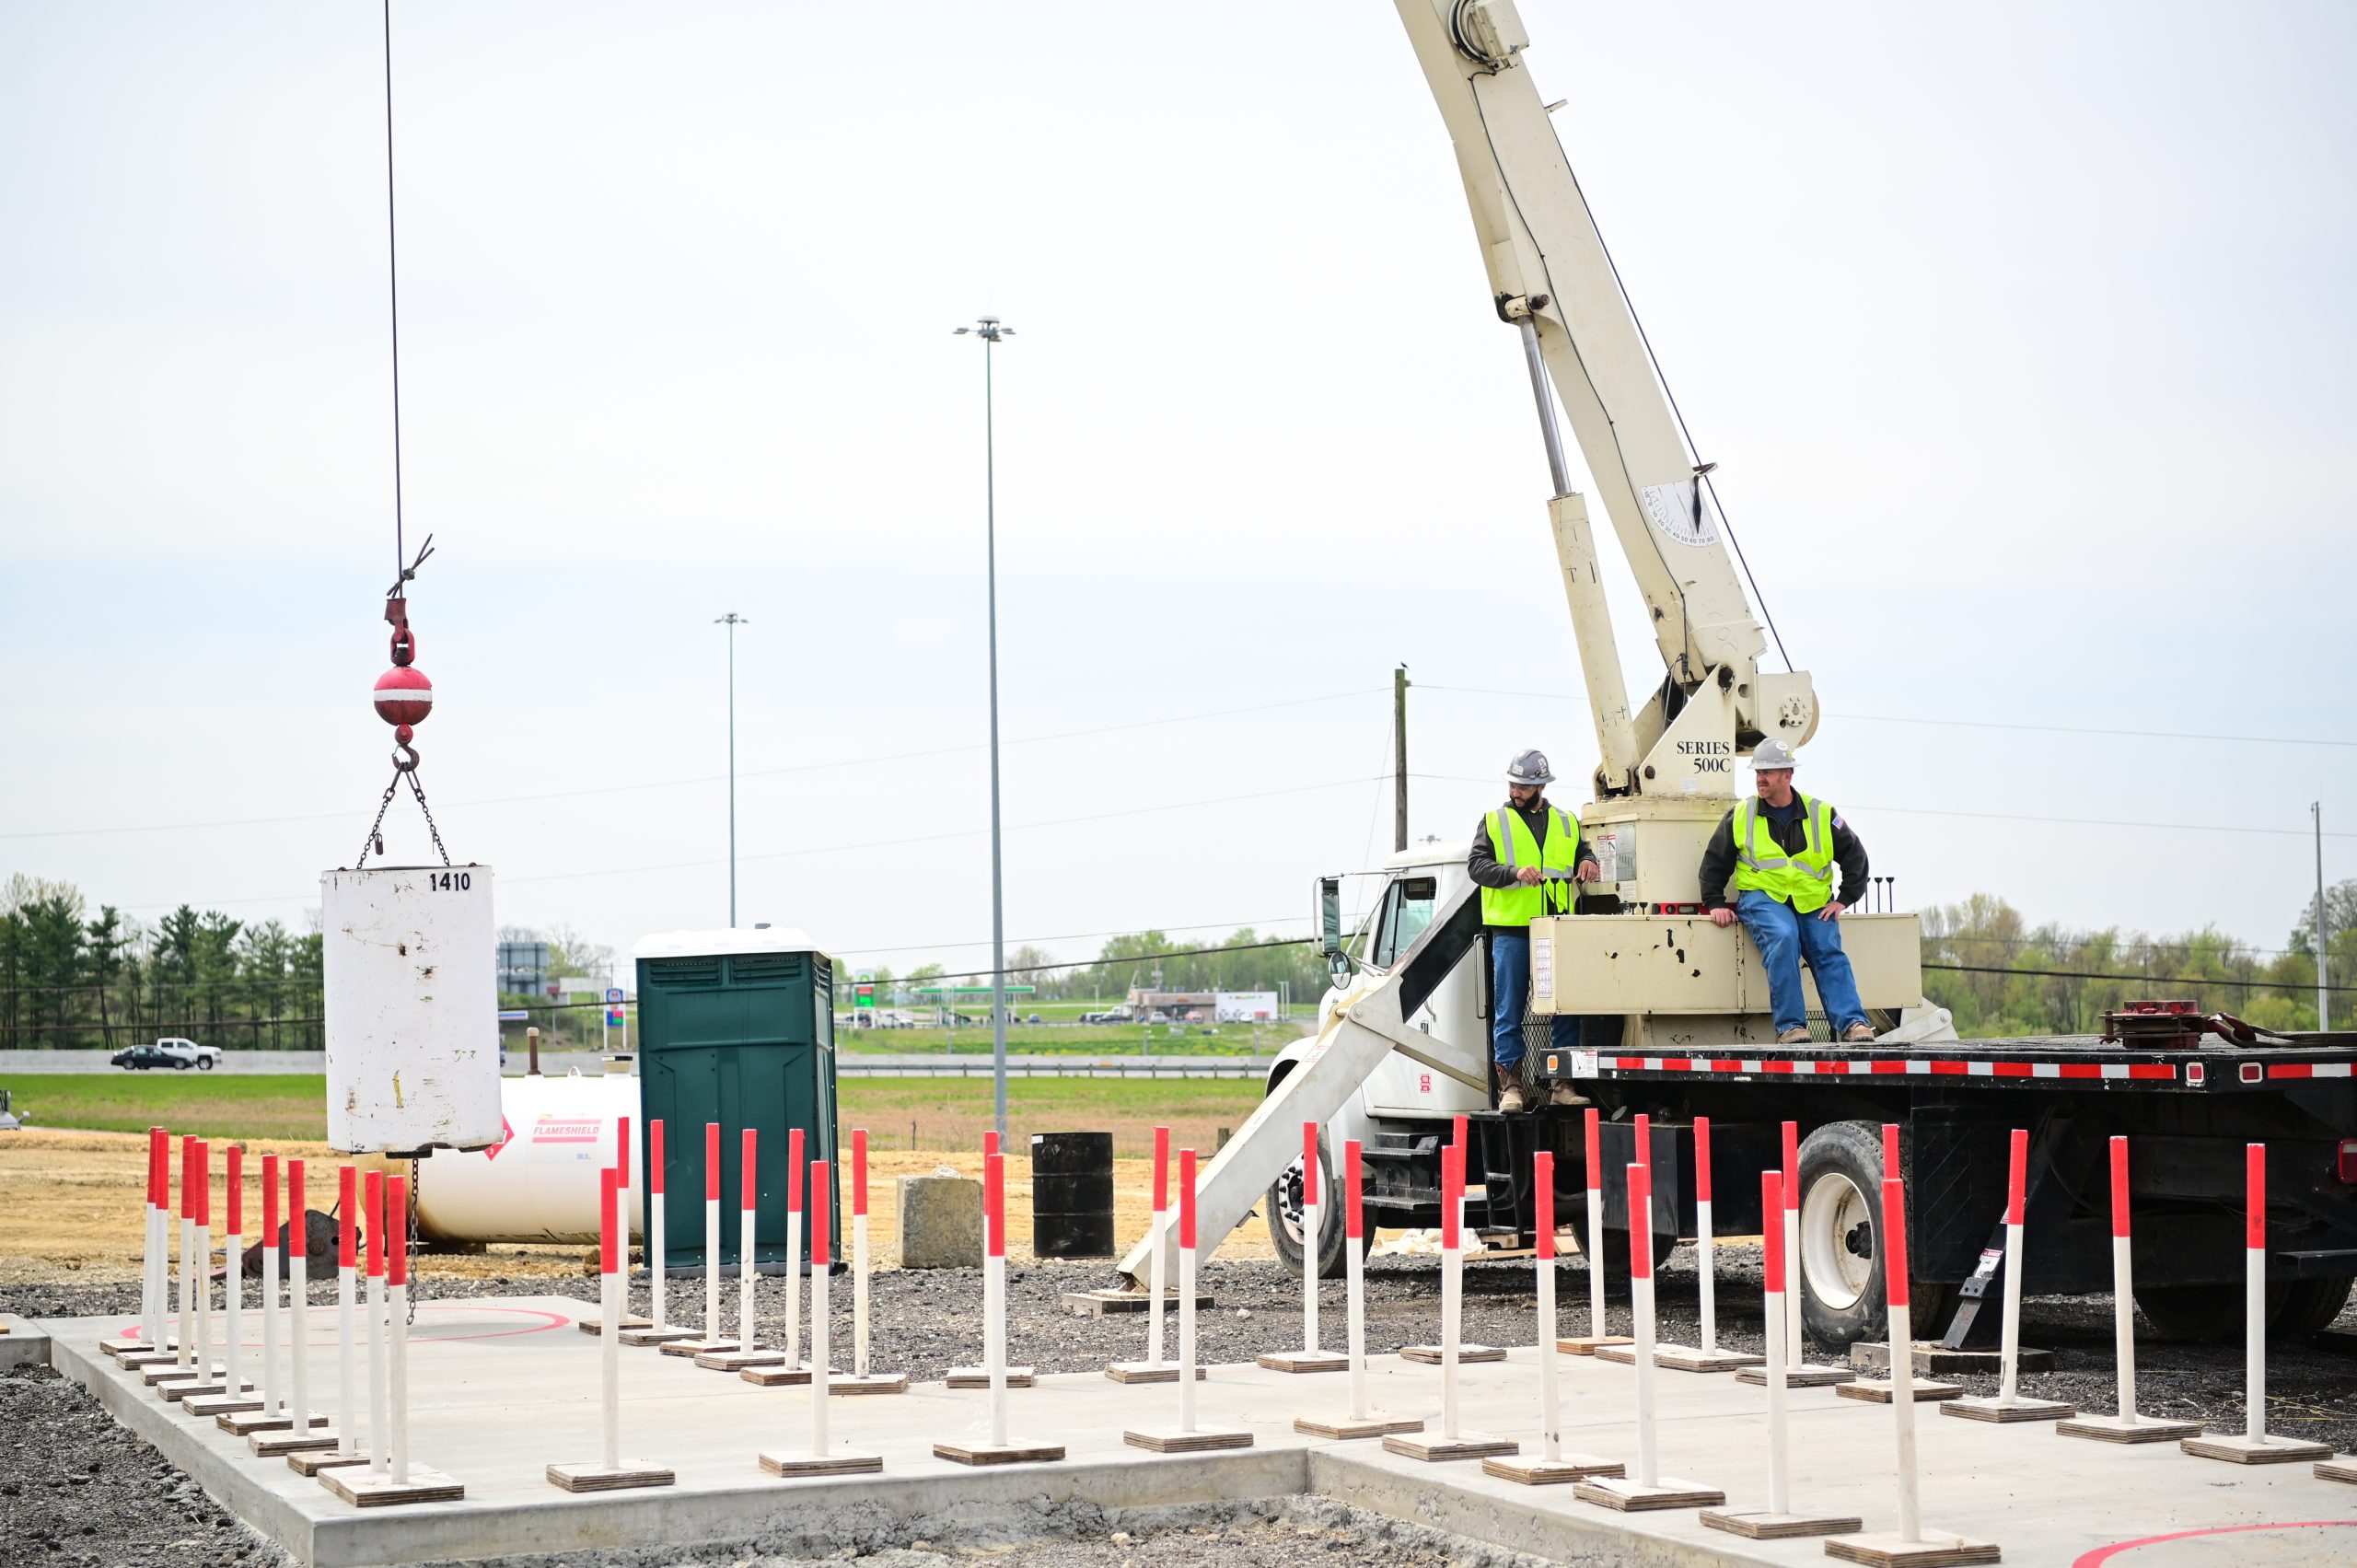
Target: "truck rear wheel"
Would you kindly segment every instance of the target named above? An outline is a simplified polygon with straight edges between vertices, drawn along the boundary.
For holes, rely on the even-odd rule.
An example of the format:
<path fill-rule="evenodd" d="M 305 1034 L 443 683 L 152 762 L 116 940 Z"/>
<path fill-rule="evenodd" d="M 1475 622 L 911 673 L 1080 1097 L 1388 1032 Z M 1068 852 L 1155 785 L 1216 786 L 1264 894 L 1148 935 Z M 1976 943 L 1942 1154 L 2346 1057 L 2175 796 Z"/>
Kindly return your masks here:
<path fill-rule="evenodd" d="M 1608 1276 L 1625 1278 L 1630 1265 L 1631 1253 L 1628 1229 L 1607 1227 L 1601 1244 L 1601 1260 Z M 1598 1257 L 1587 1236 L 1585 1197 L 1583 1190 L 1576 1202 L 1565 1202 L 1558 1195 L 1557 1214 L 1572 1232 L 1585 1260 Z M 1674 1236 L 1656 1232 L 1652 1238 L 1653 1265 L 1657 1273 L 1674 1250 L 1678 1239 Z"/>
<path fill-rule="evenodd" d="M 1840 1353 L 1860 1341 L 1887 1338 L 1888 1316 L 1880 1237 L 1882 1161 L 1879 1128 L 1865 1121 L 1839 1121 L 1818 1127 L 1802 1142 L 1798 1159 L 1801 1192 L 1798 1241 L 1804 1331 L 1806 1338 L 1827 1351 Z M 1910 1279 L 1910 1329 L 1918 1339 L 1936 1336 L 1944 1328 L 1956 1288 L 1916 1278 Z M 1909 1150 L 1901 1145 L 1902 1173 L 1907 1169 Z"/>
<path fill-rule="evenodd" d="M 2270 1332 L 2299 1340 L 2311 1339 L 2331 1326 L 2346 1307 L 2357 1280 L 2345 1277 L 2338 1279 L 2311 1279 L 2288 1282 L 2282 1303 L 2270 1313 Z"/>
<path fill-rule="evenodd" d="M 2245 1336 L 2245 1286 L 2240 1283 L 2212 1283 L 2188 1285 L 2136 1287 L 2135 1305 L 2163 1339 L 2194 1342 L 2228 1342 Z M 2331 1325 L 2347 1304 L 2353 1282 L 2343 1278 L 2272 1282 L 2267 1287 L 2269 1335 L 2306 1341 Z"/>

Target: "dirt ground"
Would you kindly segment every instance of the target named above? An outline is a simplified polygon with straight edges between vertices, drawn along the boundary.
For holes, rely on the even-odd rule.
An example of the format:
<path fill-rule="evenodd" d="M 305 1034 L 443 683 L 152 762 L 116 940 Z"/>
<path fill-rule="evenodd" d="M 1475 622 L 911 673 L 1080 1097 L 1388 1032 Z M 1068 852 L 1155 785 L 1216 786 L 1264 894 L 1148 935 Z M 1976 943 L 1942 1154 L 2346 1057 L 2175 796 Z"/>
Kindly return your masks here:
<path fill-rule="evenodd" d="M 143 1237 L 141 1211 L 145 1177 L 145 1138 L 137 1134 L 27 1129 L 0 1139 L 0 1285 L 78 1280 L 97 1283 L 138 1278 Z M 870 1233 L 879 1268 L 897 1266 L 898 1240 L 892 1195 L 895 1179 L 948 1167 L 979 1179 L 982 1162 L 979 1153 L 872 1151 Z M 417 1260 L 422 1277 L 568 1277 L 582 1273 L 583 1248 L 494 1246 L 483 1255 L 426 1254 Z M 1116 1234 L 1124 1243 L 1144 1232 L 1151 1216 L 1151 1159 L 1115 1159 Z M 1011 1256 L 1028 1256 L 1029 1161 L 1019 1153 L 1008 1161 Z M 331 1168 L 336 1158 L 324 1144 L 258 1141 L 246 1144 L 249 1181 L 258 1181 L 261 1154 L 305 1158 L 315 1173 Z M 1221 1260 L 1271 1257 L 1263 1226 L 1248 1220 L 1220 1249 Z M 214 1213 L 225 1213 L 224 1175 L 215 1161 Z M 258 1234 L 258 1189 L 250 1186 L 247 1202 Z M 332 1183 L 313 1175 L 314 1187 L 332 1199 Z"/>

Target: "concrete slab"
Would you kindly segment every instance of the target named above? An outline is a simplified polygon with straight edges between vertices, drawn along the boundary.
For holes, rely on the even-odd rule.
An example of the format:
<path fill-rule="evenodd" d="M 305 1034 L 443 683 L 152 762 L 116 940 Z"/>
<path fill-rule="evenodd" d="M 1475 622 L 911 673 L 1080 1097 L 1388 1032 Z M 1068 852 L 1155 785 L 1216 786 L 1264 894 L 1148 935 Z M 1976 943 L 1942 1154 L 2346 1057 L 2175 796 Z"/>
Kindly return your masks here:
<path fill-rule="evenodd" d="M 0 1313 L 0 1372 L 25 1365 L 48 1365 L 50 1336 L 37 1325 L 12 1314 Z"/>
<path fill-rule="evenodd" d="M 1250 1433 L 1251 1447 L 1164 1457 L 1125 1445 L 1122 1433 L 1176 1423 L 1176 1387 L 1124 1388 L 1095 1371 L 1046 1376 L 1014 1406 L 1013 1440 L 1064 1444 L 1062 1461 L 972 1469 L 934 1457 L 934 1445 L 987 1442 L 986 1396 L 923 1383 L 895 1399 L 836 1402 L 830 1422 L 836 1443 L 882 1461 L 879 1474 L 782 1479 L 765 1473 L 761 1458 L 807 1448 L 809 1390 L 765 1389 L 666 1357 L 624 1358 L 623 1446 L 634 1464 L 674 1469 L 676 1484 L 648 1492 L 564 1493 L 549 1482 L 546 1468 L 596 1452 L 598 1345 L 570 1327 L 577 1303 L 525 1297 L 421 1303 L 411 1352 L 412 1462 L 462 1480 L 463 1500 L 361 1510 L 208 1423 L 191 1423 L 97 1349 L 120 1318 L 46 1322 L 53 1362 L 235 1513 L 318 1568 L 354 1568 L 522 1553 L 761 1540 L 763 1551 L 822 1556 L 882 1523 L 943 1539 L 997 1525 L 1027 1534 L 1039 1509 L 1082 1499 L 1109 1512 L 1310 1493 L 1558 1561 L 1811 1565 L 1826 1561 L 1818 1540 L 1749 1540 L 1705 1527 L 1692 1508 L 1624 1515 L 1462 1464 L 1434 1467 L 1367 1443 L 1318 1439 L 1293 1430 L 1303 1385 L 1293 1376 L 1248 1366 L 1214 1366 L 1197 1392 L 1202 1424 Z M 2357 1557 L 2357 1524 L 2349 1520 L 2349 1488 L 2300 1466 L 2221 1466 L 2157 1446 L 2068 1442 L 2038 1428 L 1919 1420 L 1923 1516 L 1936 1528 L 2001 1544 L 2008 1564 L 2065 1567 L 2088 1553 L 2156 1537 L 2230 1530 L 2231 1561 L 2257 1568 Z M 1732 1512 L 1766 1508 L 1765 1395 L 1724 1377 L 1661 1379 L 1656 1388 L 1662 1470 L 1725 1494 Z M 1791 1396 L 1793 1493 L 1816 1511 L 1860 1515 L 1869 1530 L 1889 1530 L 1895 1519 L 1891 1411 L 1805 1389 Z M 1625 1369 L 1562 1362 L 1564 1448 L 1605 1460 L 1634 1460 L 1631 1382 Z M 1504 1362 L 1464 1367 L 1459 1392 L 1465 1426 L 1538 1446 L 1532 1350 L 1515 1346 Z M 1395 1415 L 1437 1417 L 1438 1372 L 1382 1356 L 1370 1362 L 1371 1400 Z M 2199 1537 L 2139 1549 L 2138 1568 L 2174 1568 L 2203 1561 Z"/>

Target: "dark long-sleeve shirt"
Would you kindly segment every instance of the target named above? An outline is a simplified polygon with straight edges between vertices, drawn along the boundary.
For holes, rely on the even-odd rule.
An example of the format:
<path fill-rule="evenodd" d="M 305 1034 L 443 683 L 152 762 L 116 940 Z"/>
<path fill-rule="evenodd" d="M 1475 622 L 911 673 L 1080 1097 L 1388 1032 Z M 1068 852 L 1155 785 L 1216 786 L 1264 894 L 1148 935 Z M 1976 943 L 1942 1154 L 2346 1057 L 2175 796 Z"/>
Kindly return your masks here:
<path fill-rule="evenodd" d="M 1469 877 L 1479 886 L 1502 889 L 1517 885 L 1516 873 L 1496 859 L 1489 830 L 1487 812 L 1477 822 L 1467 862 Z M 1503 804 L 1502 809 L 1517 811 L 1543 852 L 1553 819 L 1553 809 L 1543 796 L 1527 810 L 1518 810 L 1509 802 Z M 1573 865 L 1593 857 L 1585 851 L 1584 836 L 1575 846 Z M 1575 815 L 1566 812 L 1566 819 L 1576 822 Z"/>
<path fill-rule="evenodd" d="M 1701 863 L 1700 880 L 1704 909 L 1731 907 L 1727 888 L 1738 862 L 1731 808 L 1708 842 Z M 1869 861 L 1862 842 L 1837 810 L 1831 818 L 1834 860 L 1839 870 L 1838 889 L 1834 895 L 1846 905 L 1856 900 L 1867 884 Z M 1788 855 L 1797 855 L 1806 848 L 1805 814 L 1800 810 L 1801 797 L 1796 792 L 1788 818 L 1759 802 L 1755 809 L 1770 823 L 1771 835 Z"/>

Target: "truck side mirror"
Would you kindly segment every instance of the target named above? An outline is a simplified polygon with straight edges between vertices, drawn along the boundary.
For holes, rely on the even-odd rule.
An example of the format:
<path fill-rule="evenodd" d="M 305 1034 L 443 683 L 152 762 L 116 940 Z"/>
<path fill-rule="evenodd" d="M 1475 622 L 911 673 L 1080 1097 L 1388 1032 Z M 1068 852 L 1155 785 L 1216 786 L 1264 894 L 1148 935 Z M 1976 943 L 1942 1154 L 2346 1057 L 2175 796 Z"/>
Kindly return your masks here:
<path fill-rule="evenodd" d="M 1319 878 L 1315 919 L 1320 953 L 1338 981 L 1349 967 L 1343 950 L 1341 880 L 1340 877 Z"/>

